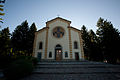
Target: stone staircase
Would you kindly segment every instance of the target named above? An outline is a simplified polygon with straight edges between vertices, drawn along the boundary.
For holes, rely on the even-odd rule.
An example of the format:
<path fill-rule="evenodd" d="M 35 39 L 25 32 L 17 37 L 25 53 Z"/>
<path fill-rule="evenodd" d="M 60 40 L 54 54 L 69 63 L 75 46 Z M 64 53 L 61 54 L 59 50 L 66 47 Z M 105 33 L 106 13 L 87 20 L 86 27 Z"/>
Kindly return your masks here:
<path fill-rule="evenodd" d="M 120 65 L 115 65 L 99 62 L 82 61 L 58 61 L 60 62 L 54 61 L 42 61 L 41 63 L 40 61 L 33 72 L 33 74 L 24 80 L 120 80 Z"/>

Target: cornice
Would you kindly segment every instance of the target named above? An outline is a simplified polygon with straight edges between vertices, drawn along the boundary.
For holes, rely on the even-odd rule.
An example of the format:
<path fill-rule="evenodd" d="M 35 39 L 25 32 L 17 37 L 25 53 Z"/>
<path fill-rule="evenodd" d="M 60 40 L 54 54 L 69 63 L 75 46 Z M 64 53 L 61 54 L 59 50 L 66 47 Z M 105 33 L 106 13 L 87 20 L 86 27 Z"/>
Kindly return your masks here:
<path fill-rule="evenodd" d="M 56 18 L 46 22 L 46 27 L 49 27 L 49 24 L 58 20 L 61 21 L 62 21 L 68 24 L 69 26 L 71 23 L 71 21 L 64 19 L 60 17 L 56 17 Z"/>

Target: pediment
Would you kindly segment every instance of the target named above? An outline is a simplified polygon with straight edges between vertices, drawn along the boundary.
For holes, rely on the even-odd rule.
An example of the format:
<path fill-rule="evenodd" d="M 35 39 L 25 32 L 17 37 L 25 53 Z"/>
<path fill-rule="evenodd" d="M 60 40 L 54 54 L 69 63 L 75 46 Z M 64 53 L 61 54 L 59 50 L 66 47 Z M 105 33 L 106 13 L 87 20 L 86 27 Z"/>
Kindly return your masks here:
<path fill-rule="evenodd" d="M 61 21 L 62 21 L 68 24 L 69 26 L 71 23 L 71 21 L 64 19 L 60 17 L 58 17 L 56 18 L 46 22 L 46 27 L 48 27 L 50 23 L 52 23 L 58 20 Z"/>

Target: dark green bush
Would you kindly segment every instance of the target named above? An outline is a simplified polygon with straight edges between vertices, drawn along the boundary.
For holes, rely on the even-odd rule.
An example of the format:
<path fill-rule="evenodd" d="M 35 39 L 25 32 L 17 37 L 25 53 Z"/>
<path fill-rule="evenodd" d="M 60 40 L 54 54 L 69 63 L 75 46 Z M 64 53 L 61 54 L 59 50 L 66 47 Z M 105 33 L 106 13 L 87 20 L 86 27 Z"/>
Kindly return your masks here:
<path fill-rule="evenodd" d="M 8 64 L 12 61 L 10 56 L 1 56 L 0 54 L 0 68 L 4 69 Z"/>
<path fill-rule="evenodd" d="M 34 66 L 38 63 L 38 59 L 34 57 L 30 56 L 19 56 L 15 59 L 23 59 L 27 60 L 32 61 L 32 62 Z"/>
<path fill-rule="evenodd" d="M 38 59 L 34 57 L 32 57 L 32 61 L 34 66 L 37 65 L 38 61 Z"/>
<path fill-rule="evenodd" d="M 33 65 L 31 60 L 27 60 L 22 58 L 23 59 L 18 59 L 10 64 L 8 68 L 6 70 L 5 68 L 4 74 L 6 78 L 7 76 L 7 79 L 12 80 L 16 80 L 17 78 L 17 80 L 21 78 L 30 74 L 31 74 L 31 73 L 33 69 Z"/>

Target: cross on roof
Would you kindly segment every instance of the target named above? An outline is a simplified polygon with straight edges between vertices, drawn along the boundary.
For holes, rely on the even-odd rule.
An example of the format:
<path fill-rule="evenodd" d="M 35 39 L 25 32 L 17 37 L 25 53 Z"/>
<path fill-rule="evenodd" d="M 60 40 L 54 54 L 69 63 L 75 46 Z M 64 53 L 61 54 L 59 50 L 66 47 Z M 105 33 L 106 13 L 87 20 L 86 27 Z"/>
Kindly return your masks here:
<path fill-rule="evenodd" d="M 59 17 L 61 15 L 58 14 L 57 16 Z"/>

